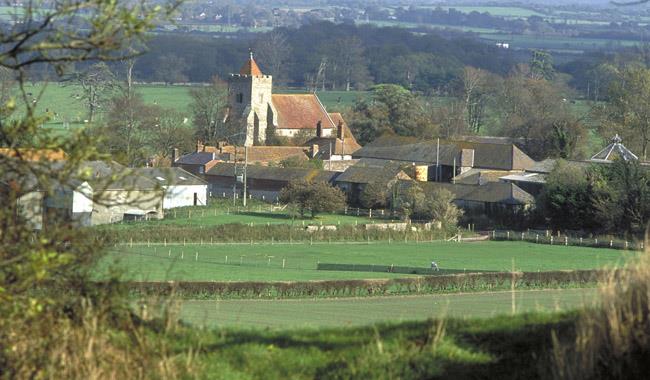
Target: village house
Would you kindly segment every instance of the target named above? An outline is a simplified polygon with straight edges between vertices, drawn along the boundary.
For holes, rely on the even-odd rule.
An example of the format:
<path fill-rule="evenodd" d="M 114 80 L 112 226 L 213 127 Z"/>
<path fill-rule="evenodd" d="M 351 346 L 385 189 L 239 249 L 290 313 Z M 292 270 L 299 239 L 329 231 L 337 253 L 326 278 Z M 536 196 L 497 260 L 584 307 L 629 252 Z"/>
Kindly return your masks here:
<path fill-rule="evenodd" d="M 284 137 L 293 137 L 299 134 L 309 134 L 321 137 L 332 137 L 336 135 L 337 126 L 345 123 L 341 115 L 328 113 L 325 107 L 316 94 L 273 94 L 272 76 L 263 73 L 255 61 L 251 52 L 250 57 L 237 74 L 231 74 L 228 80 L 229 109 L 227 119 L 234 118 L 240 118 L 245 122 L 246 130 L 244 146 L 265 145 L 269 133 Z"/>

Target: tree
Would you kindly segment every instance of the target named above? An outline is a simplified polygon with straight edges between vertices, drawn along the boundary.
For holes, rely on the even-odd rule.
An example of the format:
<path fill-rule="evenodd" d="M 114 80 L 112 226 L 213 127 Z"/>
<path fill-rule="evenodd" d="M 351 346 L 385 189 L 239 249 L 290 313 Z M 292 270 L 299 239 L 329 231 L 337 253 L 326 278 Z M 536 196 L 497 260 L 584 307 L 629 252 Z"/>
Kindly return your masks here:
<path fill-rule="evenodd" d="M 104 123 L 99 127 L 95 129 L 95 135 L 105 139 L 102 150 L 112 155 L 117 161 L 129 166 L 136 166 L 146 164 L 153 152 L 149 150 L 146 143 L 149 138 L 148 132 L 156 122 L 159 109 L 153 105 L 146 104 L 139 94 L 130 94 L 123 90 L 121 94 L 111 99 Z"/>
<path fill-rule="evenodd" d="M 602 180 L 596 190 L 592 193 L 593 203 L 599 219 L 608 231 L 631 233 L 638 236 L 643 233 L 650 219 L 650 177 L 636 160 L 627 161 L 617 160 L 611 165 L 601 168 Z"/>
<path fill-rule="evenodd" d="M 636 66 L 629 66 L 617 71 L 616 79 L 612 81 L 608 93 L 609 102 L 596 111 L 602 121 L 601 130 L 601 135 L 612 135 L 616 133 L 622 136 L 631 149 L 638 149 L 644 160 L 648 158 L 648 147 L 650 143 L 650 69 Z"/>
<path fill-rule="evenodd" d="M 193 131 L 189 124 L 188 120 L 182 114 L 177 111 L 158 107 L 154 108 L 155 115 L 153 119 L 153 123 L 146 132 L 148 137 L 145 144 L 150 148 L 152 155 L 161 160 L 165 160 L 170 156 L 172 149 L 177 148 L 181 151 L 189 151 L 193 148 L 194 138 Z"/>
<path fill-rule="evenodd" d="M 68 80 L 77 85 L 81 88 L 81 94 L 72 94 L 75 98 L 80 99 L 84 102 L 87 108 L 88 116 L 88 122 L 93 123 L 97 110 L 104 106 L 117 86 L 116 78 L 106 63 L 101 62 L 92 65 L 85 70 L 80 72 L 75 72 L 71 74 Z"/>
<path fill-rule="evenodd" d="M 462 217 L 463 213 L 453 202 L 454 198 L 452 193 L 445 189 L 434 188 L 434 189 L 426 194 L 424 202 L 419 211 L 420 215 L 430 220 L 441 223 L 443 227 L 447 228 L 456 227 L 460 218 Z"/>
<path fill-rule="evenodd" d="M 553 66 L 553 59 L 551 54 L 545 51 L 539 50 L 533 50 L 530 62 L 530 74 L 532 79 L 541 80 L 539 79 L 552 80 L 555 75 L 555 70 Z"/>
<path fill-rule="evenodd" d="M 48 222 L 38 233 L 34 233 L 34 216 L 25 213 L 21 200 L 35 196 L 41 206 L 81 183 L 92 180 L 95 173 L 87 168 L 83 162 L 109 158 L 97 152 L 97 143 L 85 129 L 68 134 L 55 133 L 41 126 L 50 118 L 38 112 L 39 99 L 33 102 L 25 87 L 30 69 L 38 64 L 64 76 L 70 62 L 95 62 L 126 58 L 125 47 L 133 40 L 144 39 L 156 21 L 167 20 L 177 5 L 164 2 L 154 4 L 87 0 L 82 2 L 62 0 L 54 4 L 37 1 L 27 3 L 15 12 L 14 26 L 3 28 L 0 67 L 11 69 L 19 91 L 0 106 L 0 145 L 8 149 L 0 158 L 0 196 L 4 206 L 0 211 L 0 336 L 3 348 L 0 352 L 3 378 L 91 378 L 96 376 L 129 378 L 141 376 L 164 377 L 181 372 L 177 363 L 169 363 L 163 351 L 151 349 L 154 344 L 149 337 L 152 330 L 132 311 L 131 302 L 113 277 L 99 284 L 92 275 L 97 262 L 109 243 L 105 238 L 78 227 L 63 214 L 46 212 Z M 54 162 L 46 160 L 47 152 L 65 152 L 65 160 Z M 34 154 L 42 155 L 44 159 L 34 160 Z M 119 336 L 127 338 L 119 342 L 114 338 Z M 99 183 L 95 190 L 102 191 Z"/>
<path fill-rule="evenodd" d="M 596 184 L 598 176 L 584 168 L 559 160 L 556 166 L 548 176 L 538 200 L 539 207 L 552 226 L 558 229 L 581 229 L 592 230 L 600 227 L 600 222 L 593 204 L 593 196 L 597 188 Z"/>
<path fill-rule="evenodd" d="M 490 93 L 489 92 L 490 87 L 488 83 L 490 79 L 488 73 L 483 70 L 470 67 L 465 67 L 461 78 L 462 88 L 461 92 L 465 113 L 465 123 L 468 129 L 475 133 L 479 133 L 483 125 L 485 110 Z"/>
<path fill-rule="evenodd" d="M 396 198 L 392 200 L 393 204 L 392 208 L 402 214 L 403 217 L 408 220 L 422 210 L 426 200 L 425 194 L 420 186 L 415 183 L 413 183 L 398 193 Z"/>
<path fill-rule="evenodd" d="M 345 196 L 343 192 L 325 182 L 310 182 L 303 180 L 294 180 L 289 182 L 287 186 L 281 190 L 279 198 L 281 202 L 291 204 L 297 208 L 302 218 L 308 210 L 311 214 L 313 219 L 318 213 L 325 212 L 332 212 L 340 210 L 345 206 Z"/>
<path fill-rule="evenodd" d="M 370 80 L 367 64 L 365 63 L 363 42 L 358 38 L 353 36 L 351 37 L 345 37 L 335 40 L 329 50 L 328 57 L 330 76 L 336 85 L 342 83 L 344 87 L 345 91 L 350 91 L 353 85 L 362 90 Z"/>
<path fill-rule="evenodd" d="M 366 185 L 360 195 L 359 200 L 361 204 L 364 208 L 373 209 L 384 208 L 388 205 L 389 186 L 387 183 L 378 181 L 376 182 L 371 182 Z"/>
<path fill-rule="evenodd" d="M 581 155 L 581 145 L 586 137 L 586 129 L 581 121 L 575 117 L 566 100 L 568 91 L 562 83 L 548 81 L 544 79 L 534 79 L 530 78 L 527 67 L 523 66 L 518 71 L 514 72 L 501 82 L 497 91 L 496 102 L 497 116 L 499 120 L 499 134 L 523 140 L 525 144 L 525 151 L 534 158 L 561 157 L 571 158 Z"/>
<path fill-rule="evenodd" d="M 256 42 L 254 50 L 257 60 L 273 77 L 274 83 L 282 83 L 286 73 L 286 68 L 287 62 L 291 53 L 291 47 L 288 42 L 287 37 L 284 32 L 274 29 L 274 30 L 261 36 Z"/>
<path fill-rule="evenodd" d="M 187 63 L 185 59 L 173 53 L 169 53 L 161 56 L 154 67 L 154 80 L 167 84 L 182 83 L 189 81 L 186 73 L 187 67 Z"/>
<path fill-rule="evenodd" d="M 211 85 L 190 89 L 190 96 L 192 100 L 190 107 L 193 114 L 193 120 L 196 130 L 195 134 L 196 138 L 206 143 L 216 144 L 219 140 L 232 140 L 237 132 L 243 131 L 238 119 L 232 115 L 226 120 L 228 109 L 228 98 L 227 85 L 217 77 L 213 77 Z"/>
<path fill-rule="evenodd" d="M 397 85 L 378 85 L 373 88 L 371 99 L 361 99 L 355 104 L 350 121 L 350 126 L 358 140 L 362 143 L 367 143 L 385 133 L 392 133 L 402 136 L 430 136 L 432 130 L 437 130 L 430 115 L 431 104 L 427 104 L 426 100 L 421 98 L 402 87 Z"/>

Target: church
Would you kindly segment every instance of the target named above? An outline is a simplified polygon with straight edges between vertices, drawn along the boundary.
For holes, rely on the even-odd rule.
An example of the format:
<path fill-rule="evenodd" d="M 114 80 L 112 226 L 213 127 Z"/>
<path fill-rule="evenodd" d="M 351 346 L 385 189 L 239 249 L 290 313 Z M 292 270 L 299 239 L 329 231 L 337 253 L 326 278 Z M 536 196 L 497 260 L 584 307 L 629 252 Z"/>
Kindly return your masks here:
<path fill-rule="evenodd" d="M 245 146 L 265 145 L 268 134 L 273 133 L 278 136 L 292 137 L 301 132 L 307 131 L 312 135 L 320 137 L 333 137 L 337 135 L 337 129 L 342 130 L 345 123 L 340 114 L 334 113 L 328 113 L 324 106 L 315 94 L 272 94 L 272 76 L 263 74 L 253 57 L 253 53 L 237 74 L 231 74 L 228 81 L 229 116 L 238 117 L 245 121 L 246 129 Z"/>

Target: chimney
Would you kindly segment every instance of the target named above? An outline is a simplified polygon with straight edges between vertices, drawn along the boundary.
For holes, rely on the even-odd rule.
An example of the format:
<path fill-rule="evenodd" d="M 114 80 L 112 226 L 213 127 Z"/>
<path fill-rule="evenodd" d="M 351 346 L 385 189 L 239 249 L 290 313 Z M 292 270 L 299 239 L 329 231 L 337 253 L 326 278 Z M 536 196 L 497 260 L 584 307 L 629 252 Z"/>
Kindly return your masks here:
<path fill-rule="evenodd" d="M 462 173 L 474 167 L 474 156 L 475 152 L 474 149 L 461 149 L 460 160 L 460 172 Z"/>
<path fill-rule="evenodd" d="M 314 158 L 318 155 L 319 149 L 319 145 L 315 144 L 312 144 L 310 148 L 310 158 Z"/>
<path fill-rule="evenodd" d="M 178 148 L 173 148 L 172 151 L 171 156 L 171 160 L 172 166 L 179 158 L 179 152 Z"/>
<path fill-rule="evenodd" d="M 196 148 L 196 152 L 200 152 L 204 151 L 204 146 L 201 140 L 197 140 Z"/>
<path fill-rule="evenodd" d="M 322 136 L 322 122 L 320 119 L 317 123 L 316 128 L 316 136 L 319 138 L 323 137 Z"/>
<path fill-rule="evenodd" d="M 343 140 L 344 138 L 344 133 L 343 122 L 341 121 L 340 120 L 337 126 L 337 138 Z"/>

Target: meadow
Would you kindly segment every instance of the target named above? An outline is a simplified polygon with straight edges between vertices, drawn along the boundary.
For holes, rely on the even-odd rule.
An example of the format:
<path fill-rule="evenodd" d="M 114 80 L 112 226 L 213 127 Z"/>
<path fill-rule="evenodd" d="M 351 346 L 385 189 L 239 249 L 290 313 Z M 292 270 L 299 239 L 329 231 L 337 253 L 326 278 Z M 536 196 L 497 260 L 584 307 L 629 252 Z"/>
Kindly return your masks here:
<path fill-rule="evenodd" d="M 474 293 L 354 298 L 338 299 L 334 298 L 271 300 L 195 300 L 180 301 L 180 316 L 182 320 L 197 326 L 212 327 L 294 328 L 359 326 L 387 322 L 402 322 L 420 320 L 431 318 L 489 318 L 499 315 L 512 313 L 513 293 L 507 291 Z M 515 313 L 564 311 L 593 306 L 595 299 L 596 289 L 555 289 L 514 291 Z"/>
<path fill-rule="evenodd" d="M 434 259 L 442 271 L 463 272 L 491 271 L 504 272 L 513 270 L 528 272 L 563 270 L 592 269 L 620 265 L 633 254 L 623 251 L 598 248 L 541 245 L 523 242 L 488 242 L 479 243 L 427 242 L 396 243 L 388 244 L 384 242 L 367 244 L 363 243 L 275 244 L 254 244 L 176 245 L 119 245 L 110 249 L 109 254 L 100 261 L 98 274 L 104 273 L 112 264 L 122 269 L 126 280 L 151 281 L 182 280 L 187 281 L 286 281 L 385 278 L 402 277 L 406 275 L 380 272 L 316 271 L 318 263 L 390 265 L 427 268 Z"/>

